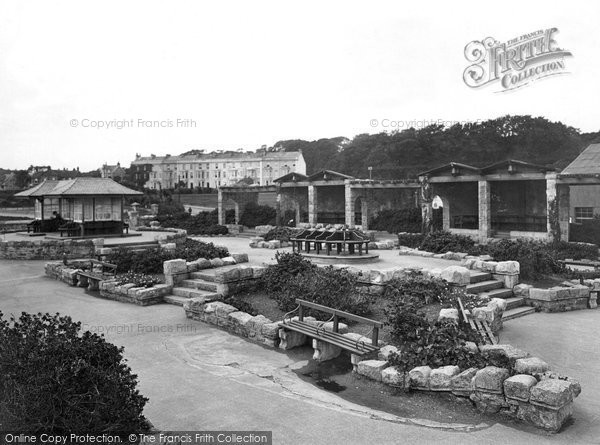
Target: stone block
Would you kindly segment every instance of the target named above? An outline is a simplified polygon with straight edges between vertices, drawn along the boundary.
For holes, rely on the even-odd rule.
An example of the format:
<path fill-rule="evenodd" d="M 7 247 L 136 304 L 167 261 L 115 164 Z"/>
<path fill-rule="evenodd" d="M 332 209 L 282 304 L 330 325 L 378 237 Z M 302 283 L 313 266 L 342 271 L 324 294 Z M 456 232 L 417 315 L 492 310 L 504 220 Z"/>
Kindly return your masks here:
<path fill-rule="evenodd" d="M 460 371 L 458 366 L 449 365 L 437 368 L 432 370 L 430 374 L 429 383 L 431 391 L 451 391 L 452 387 L 451 382 L 452 378 L 459 374 Z"/>
<path fill-rule="evenodd" d="M 212 267 L 210 260 L 204 258 L 200 258 L 195 261 L 195 262 L 197 265 L 198 270 L 200 270 L 207 269 Z"/>
<path fill-rule="evenodd" d="M 238 311 L 234 306 L 218 301 L 208 303 L 207 307 L 208 306 L 212 305 L 212 308 L 216 314 L 220 318 L 227 318 L 230 313 Z M 209 312 L 206 308 L 204 312 Z"/>
<path fill-rule="evenodd" d="M 231 256 L 221 258 L 222 262 L 223 260 L 223 265 L 226 266 L 235 265 L 236 263 L 235 259 Z"/>
<path fill-rule="evenodd" d="M 218 269 L 215 273 L 215 283 L 226 283 L 233 282 L 239 280 L 240 274 L 239 270 L 236 266 L 236 268 L 226 269 Z"/>
<path fill-rule="evenodd" d="M 508 407 L 508 404 L 502 394 L 498 394 L 485 392 L 475 391 L 470 396 L 470 398 L 474 403 L 476 407 L 480 412 L 485 413 L 497 413 L 502 409 Z"/>
<path fill-rule="evenodd" d="M 301 346 L 307 343 L 308 338 L 306 335 L 299 333 L 295 331 L 287 330 L 283 328 L 279 330 L 279 337 L 280 339 L 279 348 L 283 350 L 288 350 L 297 347 Z"/>
<path fill-rule="evenodd" d="M 373 380 L 382 381 L 382 371 L 388 366 L 386 361 L 380 360 L 362 360 L 357 366 L 357 374 L 365 376 Z"/>
<path fill-rule="evenodd" d="M 506 397 L 509 398 L 525 402 L 529 401 L 530 392 L 531 388 L 537 384 L 536 378 L 530 375 L 522 374 L 518 374 L 508 378 L 504 382 L 504 392 Z"/>
<path fill-rule="evenodd" d="M 378 352 L 378 359 L 381 360 L 389 361 L 391 355 L 393 354 L 397 354 L 398 352 L 398 348 L 394 346 L 390 345 L 386 345 L 386 346 L 381 347 Z"/>
<path fill-rule="evenodd" d="M 223 261 L 219 258 L 214 258 L 210 260 L 211 266 L 212 267 L 214 268 L 221 267 L 224 265 Z"/>
<path fill-rule="evenodd" d="M 252 275 L 254 279 L 259 278 L 263 275 L 265 270 L 266 270 L 266 267 L 262 266 L 252 266 Z"/>
<path fill-rule="evenodd" d="M 458 266 L 451 266 L 442 270 L 441 274 L 441 278 L 445 280 L 450 283 L 458 285 L 466 285 L 470 283 L 470 274 L 468 269 L 464 267 Z"/>
<path fill-rule="evenodd" d="M 553 409 L 557 409 L 573 401 L 573 393 L 571 390 L 571 384 L 567 381 L 556 379 L 543 379 L 531 389 L 530 396 L 530 404 L 538 405 Z"/>
<path fill-rule="evenodd" d="M 281 248 L 281 242 L 278 240 L 270 240 L 272 241 L 268 241 L 268 248 L 273 249 L 277 249 Z"/>
<path fill-rule="evenodd" d="M 515 372 L 519 374 L 527 374 L 532 375 L 537 374 L 541 374 L 549 370 L 550 368 L 548 364 L 542 360 L 536 357 L 529 357 L 515 360 Z"/>
<path fill-rule="evenodd" d="M 163 263 L 163 270 L 165 275 L 173 275 L 187 273 L 187 264 L 185 260 L 181 259 L 176 259 L 172 260 L 168 260 Z"/>
<path fill-rule="evenodd" d="M 161 248 L 165 250 L 175 250 L 177 246 L 176 243 L 164 243 L 160 245 Z"/>
<path fill-rule="evenodd" d="M 475 258 L 465 258 L 465 259 L 461 261 L 461 265 L 466 268 L 471 269 L 473 269 L 475 264 L 476 260 Z"/>
<path fill-rule="evenodd" d="M 384 384 L 396 387 L 404 388 L 406 380 L 406 374 L 398 370 L 394 367 L 387 367 L 381 371 L 381 379 Z"/>
<path fill-rule="evenodd" d="M 253 270 L 251 266 L 247 265 L 241 265 L 236 268 L 239 272 L 239 279 L 241 280 L 245 280 L 252 279 L 253 277 Z"/>
<path fill-rule="evenodd" d="M 488 366 L 476 372 L 473 382 L 474 390 L 498 394 L 503 394 L 503 383 L 509 376 L 509 371 L 506 369 L 493 366 Z"/>
<path fill-rule="evenodd" d="M 470 368 L 464 371 L 463 371 L 456 375 L 451 378 L 451 386 L 453 394 L 460 396 L 469 396 L 473 389 L 472 385 L 472 381 L 476 374 L 478 370 L 477 368 Z"/>
<path fill-rule="evenodd" d="M 521 283 L 513 287 L 513 292 L 516 297 L 520 297 L 529 298 L 530 290 L 533 286 L 531 285 Z"/>
<path fill-rule="evenodd" d="M 112 253 L 112 248 L 99 248 L 98 250 L 97 248 L 97 253 L 100 255 L 108 255 Z"/>
<path fill-rule="evenodd" d="M 313 360 L 320 362 L 326 361 L 335 358 L 341 354 L 342 349 L 334 345 L 313 338 L 312 344 L 314 351 L 313 356 Z"/>
<path fill-rule="evenodd" d="M 501 261 L 496 264 L 495 273 L 502 274 L 520 274 L 520 266 L 519 262 L 515 261 Z"/>
<path fill-rule="evenodd" d="M 493 261 L 484 261 L 482 265 L 482 270 L 486 272 L 494 273 L 496 272 L 496 268 L 498 264 L 497 262 Z"/>
<path fill-rule="evenodd" d="M 273 322 L 271 323 L 266 323 L 262 325 L 261 333 L 263 337 L 263 338 L 272 340 L 277 341 L 279 340 L 279 330 L 281 329 L 279 325 L 279 322 Z"/>
<path fill-rule="evenodd" d="M 438 321 L 450 321 L 454 323 L 458 324 L 459 320 L 459 317 L 458 310 L 453 308 L 444 308 L 440 310 L 438 317 Z"/>
<path fill-rule="evenodd" d="M 573 403 L 568 403 L 557 410 L 533 404 L 520 402 L 516 415 L 518 419 L 525 421 L 539 428 L 555 433 L 559 431 L 564 423 L 573 415 Z"/>
<path fill-rule="evenodd" d="M 514 347 L 508 344 L 497 344 L 495 345 L 481 345 L 479 348 L 482 353 L 488 355 L 492 357 L 504 356 L 510 359 L 511 363 L 515 364 L 514 363 L 517 359 L 526 358 L 531 355 L 527 352 Z"/>
<path fill-rule="evenodd" d="M 266 324 L 272 323 L 273 321 L 262 315 L 258 315 L 253 317 L 248 322 L 249 337 L 262 336 L 262 327 Z"/>
<path fill-rule="evenodd" d="M 237 264 L 243 263 L 247 263 L 249 261 L 248 256 L 248 254 L 244 253 L 231 253 L 231 255 Z"/>
<path fill-rule="evenodd" d="M 238 334 L 243 336 L 247 336 L 247 323 L 252 317 L 251 315 L 244 312 L 238 311 L 228 313 L 228 317 L 233 330 Z"/>
<path fill-rule="evenodd" d="M 416 389 L 429 390 L 429 380 L 432 369 L 428 366 L 421 366 L 411 369 L 408 374 L 408 379 L 410 387 Z"/>

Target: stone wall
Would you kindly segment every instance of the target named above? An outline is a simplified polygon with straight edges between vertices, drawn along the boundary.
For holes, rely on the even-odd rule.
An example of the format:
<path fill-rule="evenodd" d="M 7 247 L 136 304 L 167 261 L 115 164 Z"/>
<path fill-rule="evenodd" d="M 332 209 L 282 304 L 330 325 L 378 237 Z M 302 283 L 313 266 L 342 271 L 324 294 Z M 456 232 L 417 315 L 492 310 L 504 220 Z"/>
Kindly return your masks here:
<path fill-rule="evenodd" d="M 434 368 L 427 366 L 416 367 L 407 372 L 401 372 L 389 363 L 390 354 L 399 352 L 392 346 L 381 347 L 378 359 L 356 360 L 355 371 L 360 375 L 393 387 L 421 391 L 444 392 L 458 397 L 469 398 L 482 413 L 496 413 L 501 412 L 545 430 L 557 433 L 573 413 L 573 400 L 581 393 L 581 386 L 574 380 L 551 372 L 548 365 L 543 361 L 509 345 L 487 345 L 481 347 L 483 353 L 506 355 L 511 361 L 511 369 L 489 366 L 481 369 L 471 368 L 461 371 L 458 366 L 451 365 Z"/>
<path fill-rule="evenodd" d="M 92 240 L 38 240 L 34 241 L 26 240 L 21 241 L 8 241 L 0 242 L 0 259 L 21 260 L 53 260 L 66 258 L 71 259 L 76 258 L 93 257 L 95 250 Z"/>
<path fill-rule="evenodd" d="M 596 309 L 598 292 L 600 292 L 600 279 L 584 280 L 582 285 L 578 280 L 566 281 L 557 286 L 545 289 L 534 288 L 530 285 L 522 284 L 517 285 L 513 290 L 516 296 L 524 298 L 526 304 L 544 312 L 558 312 L 587 309 Z"/>

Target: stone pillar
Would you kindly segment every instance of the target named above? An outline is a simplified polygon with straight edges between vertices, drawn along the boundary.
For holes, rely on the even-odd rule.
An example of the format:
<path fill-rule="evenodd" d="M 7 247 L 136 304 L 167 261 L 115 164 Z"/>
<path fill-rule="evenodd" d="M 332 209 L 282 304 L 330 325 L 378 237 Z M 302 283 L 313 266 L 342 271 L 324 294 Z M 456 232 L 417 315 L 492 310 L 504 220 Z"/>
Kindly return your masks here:
<path fill-rule="evenodd" d="M 487 240 L 491 235 L 491 190 L 490 192 L 491 185 L 488 181 L 482 180 L 484 181 L 478 181 L 478 194 L 479 216 L 479 241 L 483 243 L 487 242 Z"/>
<path fill-rule="evenodd" d="M 317 188 L 313 185 L 308 185 L 308 214 L 309 224 L 317 224 Z"/>
<path fill-rule="evenodd" d="M 369 209 L 368 208 L 368 201 L 363 197 L 361 200 L 361 223 L 362 229 L 363 231 L 368 230 L 369 221 L 368 214 Z"/>
<path fill-rule="evenodd" d="M 449 231 L 450 229 L 450 207 L 448 199 L 440 196 L 441 197 L 443 206 L 442 211 L 443 221 L 443 225 L 442 227 L 444 231 Z"/>
<path fill-rule="evenodd" d="M 275 207 L 276 213 L 276 226 L 280 226 L 282 225 L 281 204 L 281 200 L 282 198 L 280 189 L 278 188 L 276 199 Z M 287 223 L 287 221 L 284 222 Z"/>
<path fill-rule="evenodd" d="M 129 226 L 132 230 L 133 229 L 137 228 L 139 224 L 139 215 L 137 211 L 130 211 L 128 212 L 129 220 Z"/>
<path fill-rule="evenodd" d="M 235 220 L 235 224 L 239 224 L 240 218 L 241 218 L 240 209 L 238 202 L 234 202 Z"/>
<path fill-rule="evenodd" d="M 350 187 L 349 180 L 345 180 L 345 224 L 350 227 L 354 228 L 355 198 L 352 188 Z"/>
<path fill-rule="evenodd" d="M 298 225 L 301 221 L 300 222 L 301 214 L 301 207 L 299 202 L 298 201 L 294 201 L 295 215 L 295 225 L 298 226 Z"/>
<path fill-rule="evenodd" d="M 561 240 L 565 241 L 569 241 L 570 223 L 570 186 L 567 184 L 558 184 L 557 187 L 558 211 L 558 216 L 561 235 Z"/>
<path fill-rule="evenodd" d="M 218 224 L 221 225 L 225 225 L 226 222 L 225 211 L 223 200 L 223 193 L 220 187 L 218 190 Z"/>
<path fill-rule="evenodd" d="M 551 216 L 552 210 L 552 204 L 555 199 L 557 199 L 557 188 L 556 173 L 552 172 L 546 174 L 546 205 L 547 227 L 547 241 L 553 241 L 552 226 Z"/>

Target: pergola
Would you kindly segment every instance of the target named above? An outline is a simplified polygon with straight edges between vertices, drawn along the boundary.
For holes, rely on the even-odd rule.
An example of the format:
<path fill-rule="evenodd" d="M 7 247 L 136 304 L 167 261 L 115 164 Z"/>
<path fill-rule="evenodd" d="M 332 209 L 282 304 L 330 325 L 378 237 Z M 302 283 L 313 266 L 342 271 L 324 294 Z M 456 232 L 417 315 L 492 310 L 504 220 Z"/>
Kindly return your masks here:
<path fill-rule="evenodd" d="M 35 219 L 39 221 L 38 230 L 43 232 L 57 229 L 54 212 L 60 214 L 66 223 L 73 223 L 74 228 L 71 232 L 77 232 L 78 236 L 106 234 L 123 234 L 123 201 L 125 196 L 139 196 L 143 193 L 130 189 L 108 178 L 77 177 L 73 179 L 56 181 L 45 181 L 38 185 L 15 195 L 15 197 L 28 198 L 34 201 L 35 211 Z"/>

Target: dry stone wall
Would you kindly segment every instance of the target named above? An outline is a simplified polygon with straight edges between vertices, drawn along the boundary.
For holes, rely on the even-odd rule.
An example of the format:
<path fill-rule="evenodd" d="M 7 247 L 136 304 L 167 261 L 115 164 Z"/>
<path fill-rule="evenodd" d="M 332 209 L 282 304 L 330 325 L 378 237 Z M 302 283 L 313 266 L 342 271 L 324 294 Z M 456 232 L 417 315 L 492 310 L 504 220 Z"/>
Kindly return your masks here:
<path fill-rule="evenodd" d="M 0 259 L 19 260 L 51 260 L 67 258 L 69 259 L 87 257 L 93 257 L 95 250 L 92 240 L 37 240 L 35 241 L 27 240 L 21 241 L 6 241 L 0 242 Z"/>

